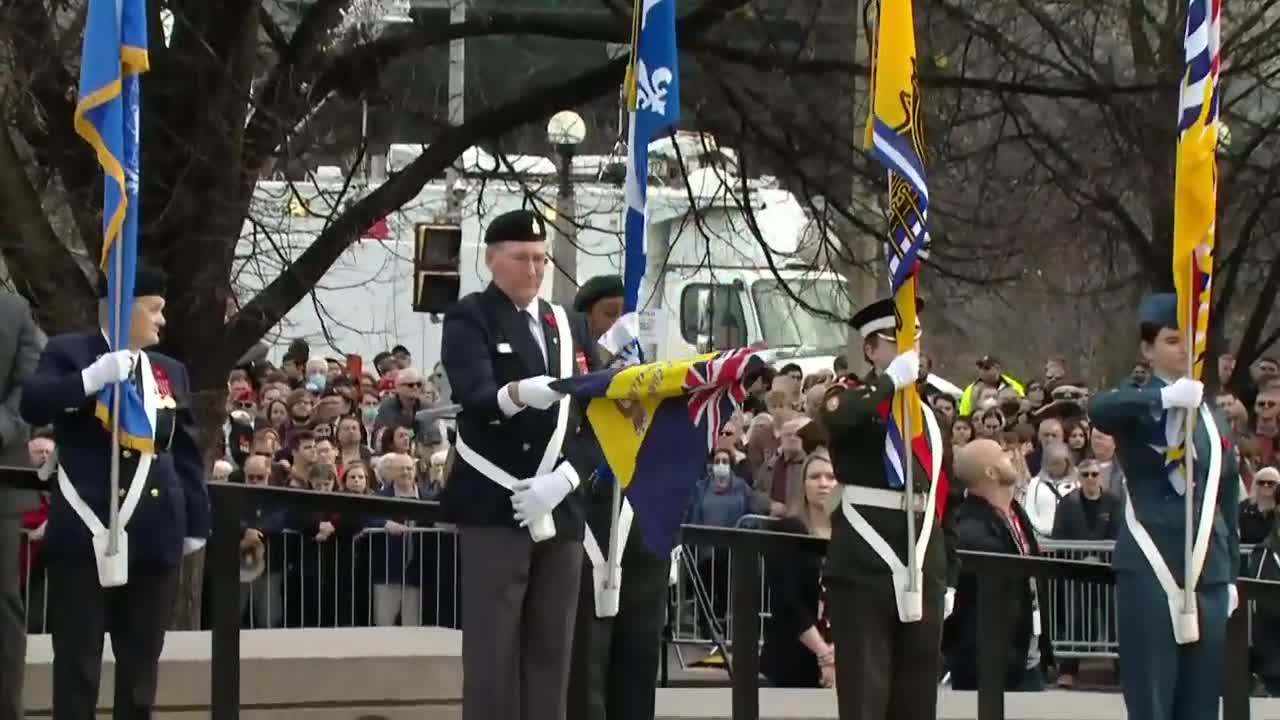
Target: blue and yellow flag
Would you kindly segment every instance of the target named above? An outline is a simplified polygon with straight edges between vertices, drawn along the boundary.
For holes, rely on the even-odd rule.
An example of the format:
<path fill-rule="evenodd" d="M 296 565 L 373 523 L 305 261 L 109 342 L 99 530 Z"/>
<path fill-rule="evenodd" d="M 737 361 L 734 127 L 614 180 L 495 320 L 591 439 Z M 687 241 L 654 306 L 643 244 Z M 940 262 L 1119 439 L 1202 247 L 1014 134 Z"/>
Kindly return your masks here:
<path fill-rule="evenodd" d="M 917 321 L 917 278 L 921 263 L 927 256 L 930 239 L 926 228 L 929 196 L 923 159 L 925 155 L 923 116 L 918 81 L 912 0 L 879 0 L 878 37 L 873 46 L 871 117 L 867 121 L 866 145 L 889 173 L 888 236 L 885 247 L 891 289 L 896 307 L 898 351 L 905 352 L 915 348 Z M 905 420 L 909 418 L 911 445 L 919 447 L 923 444 L 923 421 L 918 394 L 913 384 L 897 394 L 892 411 L 895 422 L 890 424 L 890 447 L 886 449 L 886 467 L 891 484 L 901 488 L 904 483 L 901 459 L 905 457 Z"/>
<path fill-rule="evenodd" d="M 746 373 L 764 363 L 753 349 L 741 349 L 703 355 L 683 361 L 653 363 L 600 371 L 557 381 L 551 387 L 589 402 L 587 416 L 603 450 L 607 462 L 633 508 L 646 545 L 661 558 L 672 550 L 692 490 L 705 472 L 707 457 L 722 429 L 747 396 L 741 382 Z"/>
<path fill-rule="evenodd" d="M 1188 334 L 1192 345 L 1193 378 L 1200 379 L 1207 345 L 1212 288 L 1211 284 L 1215 238 L 1216 200 L 1216 160 L 1220 98 L 1218 86 L 1221 66 L 1220 39 L 1221 0 L 1189 0 L 1184 41 L 1185 62 L 1179 104 L 1179 132 L 1176 157 L 1174 239 L 1172 271 L 1178 298 L 1179 329 Z"/>
<path fill-rule="evenodd" d="M 108 342 L 112 350 L 128 349 L 137 257 L 137 219 L 139 171 L 140 74 L 149 69 L 145 0 L 89 0 L 83 42 L 79 96 L 74 119 L 75 131 L 93 148 L 104 173 L 103 227 L 104 233 L 101 267 L 107 278 Z M 150 453 L 154 449 L 152 428 L 136 385 L 123 382 L 119 419 L 121 446 Z M 98 399 L 97 416 L 110 430 L 114 386 L 106 387 Z"/>

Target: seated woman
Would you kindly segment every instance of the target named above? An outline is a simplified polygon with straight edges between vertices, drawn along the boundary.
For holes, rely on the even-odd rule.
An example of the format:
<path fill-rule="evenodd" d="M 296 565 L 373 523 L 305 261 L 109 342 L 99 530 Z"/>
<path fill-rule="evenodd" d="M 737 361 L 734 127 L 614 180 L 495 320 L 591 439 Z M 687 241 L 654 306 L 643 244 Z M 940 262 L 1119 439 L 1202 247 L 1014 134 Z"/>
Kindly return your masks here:
<path fill-rule="evenodd" d="M 765 555 L 766 577 L 772 601 L 771 616 L 765 623 L 761 663 L 762 674 L 777 687 L 833 687 L 835 682 L 834 649 L 830 642 L 830 627 L 822 579 L 825 545 L 782 547 Z M 785 516 L 768 529 L 830 539 L 831 532 L 831 513 L 839 500 L 833 468 L 825 448 L 819 448 L 808 456 L 803 466 L 804 490 L 803 497 L 797 497 Z"/>

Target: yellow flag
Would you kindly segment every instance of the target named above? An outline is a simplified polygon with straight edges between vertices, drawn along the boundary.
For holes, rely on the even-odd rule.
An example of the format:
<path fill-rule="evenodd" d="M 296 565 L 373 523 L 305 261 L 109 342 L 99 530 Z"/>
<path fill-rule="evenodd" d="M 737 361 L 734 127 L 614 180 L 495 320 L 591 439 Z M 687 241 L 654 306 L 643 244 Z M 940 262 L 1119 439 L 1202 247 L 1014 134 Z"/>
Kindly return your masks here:
<path fill-rule="evenodd" d="M 1192 377 L 1201 378 L 1207 342 L 1212 291 L 1213 253 L 1215 242 L 1216 200 L 1216 153 L 1218 145 L 1218 100 L 1216 96 L 1219 71 L 1219 2 L 1206 0 L 1199 12 L 1190 12 L 1187 37 L 1207 35 L 1207 42 L 1191 46 L 1182 85 L 1179 120 L 1180 128 L 1176 159 L 1174 237 L 1172 272 L 1178 297 L 1179 327 L 1189 338 L 1192 348 Z"/>

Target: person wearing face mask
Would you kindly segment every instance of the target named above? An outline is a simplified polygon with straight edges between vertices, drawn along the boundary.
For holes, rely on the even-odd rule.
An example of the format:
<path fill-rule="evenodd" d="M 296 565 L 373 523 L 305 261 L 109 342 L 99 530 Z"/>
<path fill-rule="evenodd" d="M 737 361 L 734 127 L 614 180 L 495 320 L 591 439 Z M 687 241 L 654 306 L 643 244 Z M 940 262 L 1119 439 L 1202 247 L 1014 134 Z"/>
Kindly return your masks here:
<path fill-rule="evenodd" d="M 329 367 L 327 361 L 322 358 L 312 358 L 305 364 L 305 377 L 303 387 L 314 396 L 320 396 L 328 386 L 328 373 Z"/>
<path fill-rule="evenodd" d="M 1132 383 L 1093 396 L 1087 413 L 1094 425 L 1114 439 L 1126 472 L 1125 520 L 1113 553 L 1122 688 L 1129 715 L 1147 720 L 1217 720 L 1223 687 L 1223 659 L 1227 621 L 1239 601 L 1234 585 L 1239 569 L 1239 499 L 1241 482 L 1234 454 L 1220 428 L 1226 426 L 1203 406 L 1203 383 L 1188 377 L 1189 355 L 1176 295 L 1166 294 L 1145 297 L 1139 308 L 1139 348 L 1153 375 L 1143 387 Z M 1197 413 L 1193 438 L 1194 478 L 1185 477 L 1186 414 Z M 1183 565 L 1188 541 L 1197 537 L 1188 531 L 1207 526 L 1206 543 L 1193 542 L 1192 567 Z M 1189 528 L 1186 521 L 1186 493 L 1190 488 L 1195 524 Z M 1196 606 L 1186 606 L 1183 588 L 1190 578 Z"/>
<path fill-rule="evenodd" d="M 1028 516 L 1013 495 L 1019 477 L 1007 452 L 991 439 L 977 439 L 957 450 L 954 464 L 956 476 L 964 483 L 966 494 L 955 510 L 954 520 L 958 546 L 962 549 L 982 552 L 1036 556 L 1040 550 Z M 1052 645 L 1045 629 L 1049 627 L 1047 586 L 1044 580 L 1010 576 L 1002 580 L 1001 596 L 1007 598 L 1010 629 L 1006 636 L 1007 648 L 1004 686 L 1009 692 L 1043 691 L 1047 673 L 1054 663 Z M 954 613 L 947 622 L 943 647 L 952 675 L 952 687 L 957 690 L 976 690 L 979 628 L 978 581 L 976 573 L 961 568 L 956 594 Z"/>

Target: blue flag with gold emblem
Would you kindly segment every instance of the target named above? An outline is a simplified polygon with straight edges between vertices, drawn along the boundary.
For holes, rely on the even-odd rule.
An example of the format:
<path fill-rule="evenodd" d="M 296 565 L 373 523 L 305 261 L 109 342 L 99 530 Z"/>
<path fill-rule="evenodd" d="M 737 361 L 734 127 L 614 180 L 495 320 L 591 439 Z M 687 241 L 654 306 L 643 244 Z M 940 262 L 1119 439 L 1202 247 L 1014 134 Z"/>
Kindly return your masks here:
<path fill-rule="evenodd" d="M 705 471 L 707 457 L 725 424 L 730 420 L 747 395 L 742 382 L 748 372 L 763 365 L 763 361 L 753 349 L 740 349 L 703 355 L 682 361 L 649 363 L 599 371 L 553 382 L 552 388 L 589 402 L 586 415 L 599 441 L 608 464 L 634 510 L 644 541 L 650 550 L 662 558 L 672 550 L 691 492 Z"/>
<path fill-rule="evenodd" d="M 108 342 L 112 351 L 128 348 L 137 258 L 139 155 L 140 75 L 149 69 L 145 0 L 89 0 L 84 32 L 78 102 L 75 109 L 74 124 L 77 133 L 92 147 L 104 174 L 103 225 L 104 232 L 101 267 L 107 278 Z M 111 417 L 116 386 L 108 385 L 99 396 L 96 415 L 109 430 L 118 419 L 122 446 L 145 452 L 154 451 L 153 432 L 138 388 L 132 383 L 121 383 L 120 418 Z"/>

